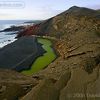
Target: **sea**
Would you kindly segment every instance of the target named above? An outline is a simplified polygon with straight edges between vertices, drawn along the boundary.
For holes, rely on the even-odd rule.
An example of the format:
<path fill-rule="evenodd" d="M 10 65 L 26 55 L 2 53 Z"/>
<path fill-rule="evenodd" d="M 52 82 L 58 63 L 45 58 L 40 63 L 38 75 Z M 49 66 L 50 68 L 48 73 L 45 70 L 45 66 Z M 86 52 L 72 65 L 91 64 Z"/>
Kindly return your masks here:
<path fill-rule="evenodd" d="M 5 30 L 3 29 L 10 28 L 12 26 L 23 26 L 21 25 L 25 26 L 26 25 L 31 25 L 35 23 L 27 23 L 32 21 L 30 20 L 0 20 L 0 31 Z M 17 39 L 14 38 L 18 35 L 17 34 L 16 35 L 17 31 L 13 31 L 9 32 L 0 32 L 0 48 L 4 47 L 4 46 L 13 42 Z"/>

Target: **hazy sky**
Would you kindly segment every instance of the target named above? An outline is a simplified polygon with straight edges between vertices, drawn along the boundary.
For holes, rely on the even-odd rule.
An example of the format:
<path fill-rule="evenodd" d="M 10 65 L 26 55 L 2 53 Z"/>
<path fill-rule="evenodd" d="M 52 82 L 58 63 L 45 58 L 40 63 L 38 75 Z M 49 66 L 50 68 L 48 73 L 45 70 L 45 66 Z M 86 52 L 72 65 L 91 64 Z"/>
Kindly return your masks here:
<path fill-rule="evenodd" d="M 8 20 L 9 19 L 34 19 L 32 20 L 37 19 L 37 20 L 40 19 L 46 19 L 56 15 L 57 14 L 65 10 L 66 10 L 72 6 L 77 5 L 75 6 L 86 7 L 96 9 L 100 9 L 100 0 L 18 0 L 20 1 L 16 0 L 0 0 L 0 19 Z"/>

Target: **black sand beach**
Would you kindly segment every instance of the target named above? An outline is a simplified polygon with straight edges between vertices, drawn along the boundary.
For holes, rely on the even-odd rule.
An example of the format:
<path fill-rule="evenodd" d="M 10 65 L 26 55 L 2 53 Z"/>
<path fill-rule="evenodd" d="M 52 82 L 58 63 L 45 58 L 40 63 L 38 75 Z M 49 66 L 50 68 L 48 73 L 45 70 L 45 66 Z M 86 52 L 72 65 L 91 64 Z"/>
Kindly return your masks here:
<path fill-rule="evenodd" d="M 24 69 L 28 69 L 30 68 L 32 63 L 33 63 L 36 58 L 42 55 L 44 54 L 42 53 L 46 53 L 45 52 L 41 46 L 42 45 L 38 43 L 36 38 L 31 36 L 27 37 L 24 37 L 20 38 L 14 42 L 6 46 L 1 49 L 0 50 L 0 68 L 9 69 L 13 69 L 18 71 L 22 71 Z"/>

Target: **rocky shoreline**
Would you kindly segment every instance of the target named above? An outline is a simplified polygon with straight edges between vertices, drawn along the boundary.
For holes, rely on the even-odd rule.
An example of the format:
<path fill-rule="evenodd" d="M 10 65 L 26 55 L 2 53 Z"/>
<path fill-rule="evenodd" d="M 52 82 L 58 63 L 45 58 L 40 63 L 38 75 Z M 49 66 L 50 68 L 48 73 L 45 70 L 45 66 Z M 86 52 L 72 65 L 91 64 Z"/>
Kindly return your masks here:
<path fill-rule="evenodd" d="M 17 31 L 21 31 L 25 29 L 25 27 L 23 26 L 12 26 L 9 28 L 7 28 L 1 31 L 0 32 L 10 32 Z"/>

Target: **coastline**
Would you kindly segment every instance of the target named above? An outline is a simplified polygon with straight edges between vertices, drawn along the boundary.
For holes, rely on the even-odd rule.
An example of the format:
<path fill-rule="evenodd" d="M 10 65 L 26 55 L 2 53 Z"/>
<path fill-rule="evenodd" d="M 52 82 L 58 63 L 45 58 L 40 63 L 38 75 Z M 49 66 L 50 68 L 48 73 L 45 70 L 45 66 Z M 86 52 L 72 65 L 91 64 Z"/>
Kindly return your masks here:
<path fill-rule="evenodd" d="M 0 67 L 0 68 L 9 69 L 13 69 L 20 72 L 21 70 L 29 68 L 31 63 L 38 57 L 44 53 L 45 52 L 40 46 L 40 45 L 37 46 L 36 38 L 31 37 L 31 36 L 27 37 L 23 37 L 10 44 L 9 44 L 4 47 L 0 49 L 0 57 L 1 55 L 0 61 L 0 65 L 2 65 L 2 67 Z M 28 60 L 27 58 L 26 60 L 27 56 L 29 56 Z M 34 39 L 34 42 L 33 40 Z M 32 54 L 34 55 L 31 55 Z M 7 59 L 8 58 L 10 59 Z"/>

